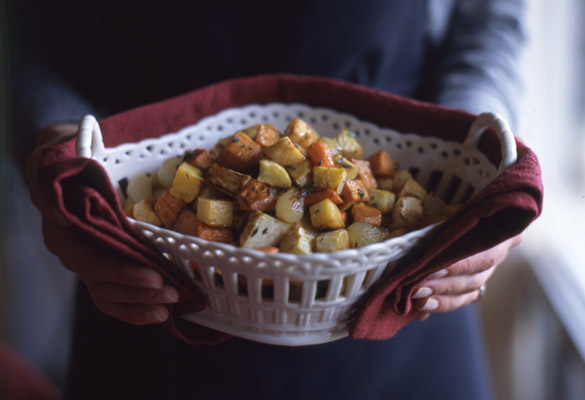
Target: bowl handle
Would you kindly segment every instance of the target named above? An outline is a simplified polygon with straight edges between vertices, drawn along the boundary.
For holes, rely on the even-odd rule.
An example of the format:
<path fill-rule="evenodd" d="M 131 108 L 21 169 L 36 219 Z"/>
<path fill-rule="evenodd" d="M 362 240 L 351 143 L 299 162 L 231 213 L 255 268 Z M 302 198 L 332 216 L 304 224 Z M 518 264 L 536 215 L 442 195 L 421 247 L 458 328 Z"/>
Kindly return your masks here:
<path fill-rule="evenodd" d="M 82 157 L 98 159 L 105 155 L 105 150 L 101 130 L 98 122 L 93 115 L 85 115 L 82 119 L 79 125 L 76 140 L 76 154 Z"/>
<path fill-rule="evenodd" d="M 464 142 L 465 147 L 477 148 L 481 137 L 487 128 L 492 128 L 500 142 L 502 159 L 497 171 L 498 175 L 506 168 L 515 163 L 517 159 L 517 155 L 516 142 L 513 134 L 508 124 L 500 115 L 493 113 L 481 113 L 475 120 L 469 129 L 467 137 Z"/>

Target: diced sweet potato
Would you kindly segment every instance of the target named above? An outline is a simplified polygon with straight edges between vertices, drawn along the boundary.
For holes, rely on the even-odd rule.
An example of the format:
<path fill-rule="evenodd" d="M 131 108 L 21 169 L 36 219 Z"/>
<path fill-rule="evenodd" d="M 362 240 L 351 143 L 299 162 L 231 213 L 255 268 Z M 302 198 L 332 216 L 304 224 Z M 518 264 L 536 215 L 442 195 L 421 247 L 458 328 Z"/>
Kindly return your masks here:
<path fill-rule="evenodd" d="M 359 179 L 352 180 L 346 180 L 344 184 L 343 188 L 341 192 L 341 197 L 344 203 L 339 207 L 343 211 L 349 209 L 352 205 L 362 201 L 366 202 L 370 200 L 370 197 L 368 192 L 363 181 Z"/>
<path fill-rule="evenodd" d="M 243 132 L 239 132 L 234 135 L 232 139 L 220 152 L 216 160 L 217 163 L 225 167 L 242 172 L 249 172 L 255 169 L 262 155 L 262 147 Z"/>
<path fill-rule="evenodd" d="M 241 209 L 247 211 L 255 210 L 268 211 L 274 211 L 277 198 L 267 185 L 257 180 L 252 180 L 237 194 L 236 198 Z"/>
<path fill-rule="evenodd" d="M 353 222 L 365 222 L 375 226 L 380 227 L 382 222 L 382 212 L 378 209 L 374 207 L 369 206 L 362 202 L 354 204 L 351 209 L 353 220 Z"/>
<path fill-rule="evenodd" d="M 207 172 L 206 177 L 206 181 L 223 192 L 229 195 L 234 196 L 253 178 L 249 175 L 224 167 L 214 162 Z"/>
<path fill-rule="evenodd" d="M 189 208 L 185 208 L 178 216 L 172 226 L 172 230 L 185 235 L 196 236 L 197 232 L 197 227 L 198 221 L 197 216 L 195 212 Z"/>
<path fill-rule="evenodd" d="M 202 170 L 206 170 L 213 164 L 213 159 L 211 155 L 208 150 L 199 148 L 197 148 L 192 151 L 186 151 L 183 155 L 183 161 L 188 163 Z"/>
<path fill-rule="evenodd" d="M 234 243 L 235 239 L 232 229 L 223 227 L 212 227 L 198 221 L 196 225 L 196 232 L 194 236 L 210 241 L 212 241 L 230 244 L 230 243 Z"/>
<path fill-rule="evenodd" d="M 369 161 L 371 170 L 376 177 L 381 176 L 392 176 L 396 170 L 397 164 L 390 156 L 385 150 L 380 150 L 366 159 Z"/>
<path fill-rule="evenodd" d="M 188 205 L 183 199 L 176 197 L 171 194 L 169 190 L 166 190 L 153 206 L 154 210 L 163 223 L 166 228 L 170 228 L 174 223 L 181 211 Z"/>
<path fill-rule="evenodd" d="M 333 167 L 335 166 L 333 158 L 328 145 L 323 142 L 315 142 L 310 145 L 307 150 L 307 154 L 313 166 Z"/>
<path fill-rule="evenodd" d="M 304 202 L 305 206 L 314 204 L 319 202 L 327 198 L 333 202 L 334 204 L 338 205 L 343 203 L 343 199 L 339 196 L 335 190 L 329 189 L 321 191 L 313 192 L 305 197 Z"/>
<path fill-rule="evenodd" d="M 271 146 L 279 140 L 283 135 L 275 128 L 271 125 L 267 124 L 260 124 L 257 129 L 257 132 L 254 139 L 256 143 L 257 143 L 263 147 L 267 147 Z"/>
<path fill-rule="evenodd" d="M 371 170 L 369 161 L 356 159 L 351 159 L 352 163 L 356 165 L 359 171 L 357 178 L 363 181 L 366 189 L 377 188 L 377 182 Z"/>

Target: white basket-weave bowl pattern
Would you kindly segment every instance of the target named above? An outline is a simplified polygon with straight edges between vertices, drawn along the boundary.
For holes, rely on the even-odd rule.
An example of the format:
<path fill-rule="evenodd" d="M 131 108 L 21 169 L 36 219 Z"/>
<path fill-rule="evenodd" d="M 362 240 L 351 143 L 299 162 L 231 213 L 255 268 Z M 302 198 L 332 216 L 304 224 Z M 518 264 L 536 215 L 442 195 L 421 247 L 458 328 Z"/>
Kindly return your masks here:
<path fill-rule="evenodd" d="M 188 236 L 132 219 L 137 229 L 164 253 L 172 257 L 187 279 L 192 279 L 208 298 L 208 306 L 203 312 L 184 316 L 188 320 L 241 337 L 267 343 L 286 345 L 303 345 L 327 342 L 346 336 L 350 308 L 382 275 L 390 273 L 394 264 L 434 231 L 432 226 L 377 244 L 327 254 L 297 255 L 281 253 L 269 254 Z M 78 138 L 78 154 L 94 158 L 103 165 L 115 187 L 119 188 L 119 181 L 143 172 L 154 173 L 166 158 L 178 155 L 189 149 L 213 147 L 219 139 L 256 123 L 271 123 L 282 132 L 291 118 L 300 117 L 313 126 L 320 135 L 334 137 L 344 128 L 355 132 L 366 156 L 384 148 L 399 164 L 401 169 L 409 170 L 422 185 L 448 202 L 464 202 L 484 187 L 505 167 L 515 161 L 515 149 L 512 135 L 504 121 L 492 114 L 482 114 L 470 130 L 467 140 L 463 143 L 446 142 L 436 138 L 424 138 L 417 135 L 381 128 L 347 114 L 328 109 L 311 107 L 301 104 L 287 104 L 273 103 L 226 110 L 173 133 L 136 143 L 129 143 L 113 148 L 104 149 L 98 122 L 89 115 L 81 123 Z M 503 161 L 498 169 L 476 148 L 476 142 L 486 126 L 494 128 L 502 144 Z M 196 272 L 192 267 L 192 261 L 200 266 Z"/>

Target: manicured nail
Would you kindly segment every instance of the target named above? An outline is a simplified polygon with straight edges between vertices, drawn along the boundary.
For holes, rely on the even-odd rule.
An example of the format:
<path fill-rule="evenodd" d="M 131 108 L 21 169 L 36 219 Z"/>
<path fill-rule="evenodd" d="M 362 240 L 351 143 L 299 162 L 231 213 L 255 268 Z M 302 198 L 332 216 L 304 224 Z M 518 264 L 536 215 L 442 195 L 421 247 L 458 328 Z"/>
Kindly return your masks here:
<path fill-rule="evenodd" d="M 448 270 L 446 269 L 442 269 L 430 275 L 427 279 L 437 279 L 445 276 L 448 274 Z"/>
<path fill-rule="evenodd" d="M 414 299 L 419 299 L 424 298 L 430 296 L 433 292 L 433 290 L 431 288 L 427 287 L 422 287 L 418 289 L 412 297 Z"/>
<path fill-rule="evenodd" d="M 419 309 L 419 311 L 426 312 L 433 311 L 437 309 L 439 305 L 439 303 L 437 299 L 430 297 L 432 298 L 429 298 L 422 308 Z"/>

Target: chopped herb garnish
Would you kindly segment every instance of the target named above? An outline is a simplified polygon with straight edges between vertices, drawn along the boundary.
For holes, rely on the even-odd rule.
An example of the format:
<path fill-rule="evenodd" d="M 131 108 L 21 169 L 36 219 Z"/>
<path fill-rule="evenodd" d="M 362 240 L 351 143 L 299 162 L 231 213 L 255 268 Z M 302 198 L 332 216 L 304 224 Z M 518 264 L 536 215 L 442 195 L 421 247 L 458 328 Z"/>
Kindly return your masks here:
<path fill-rule="evenodd" d="M 340 158 L 335 162 L 339 163 L 343 163 L 344 161 L 344 160 L 342 157 Z"/>
<path fill-rule="evenodd" d="M 355 241 L 354 247 L 358 248 L 356 247 L 358 247 L 358 243 L 356 242 Z"/>
<path fill-rule="evenodd" d="M 233 140 L 233 142 L 238 142 L 240 140 L 239 137 L 235 137 Z"/>
<path fill-rule="evenodd" d="M 251 192 L 255 192 L 255 187 L 253 186 L 251 186 L 250 189 Z"/>
<path fill-rule="evenodd" d="M 352 131 L 347 131 L 347 133 L 350 137 L 354 137 L 354 138 L 356 137 L 356 133 Z"/>
<path fill-rule="evenodd" d="M 378 207 L 377 203 L 371 203 L 372 206 L 377 208 Z"/>
<path fill-rule="evenodd" d="M 316 209 L 314 212 L 314 214 L 315 214 L 319 213 L 320 209 Z"/>
<path fill-rule="evenodd" d="M 358 196 L 359 194 L 360 198 L 363 198 L 364 194 L 363 190 L 359 189 L 358 190 Z"/>
<path fill-rule="evenodd" d="M 262 235 L 264 235 L 268 232 L 268 228 L 266 228 L 262 231 Z"/>
<path fill-rule="evenodd" d="M 186 175 L 187 180 L 188 179 L 190 179 L 190 177 L 188 173 Z"/>
<path fill-rule="evenodd" d="M 246 144 L 242 144 L 244 145 L 241 145 L 241 149 L 242 148 L 246 147 Z"/>
<path fill-rule="evenodd" d="M 319 161 L 318 164 L 318 166 L 321 166 L 322 165 L 322 161 Z"/>
<path fill-rule="evenodd" d="M 352 165 L 348 164 L 342 164 L 342 167 L 347 168 L 352 168 Z"/>
<path fill-rule="evenodd" d="M 294 147 L 297 149 L 299 149 L 299 146 L 296 144 L 294 144 Z"/>
<path fill-rule="evenodd" d="M 297 169 L 296 168 L 295 166 L 289 166 L 288 168 L 293 171 Z"/>
<path fill-rule="evenodd" d="M 188 161 L 195 157 L 195 153 L 192 151 L 187 151 L 183 154 L 182 159 L 182 161 Z"/>
<path fill-rule="evenodd" d="M 258 228 L 256 228 L 253 232 L 251 236 L 252 237 L 256 235 L 258 231 Z"/>

